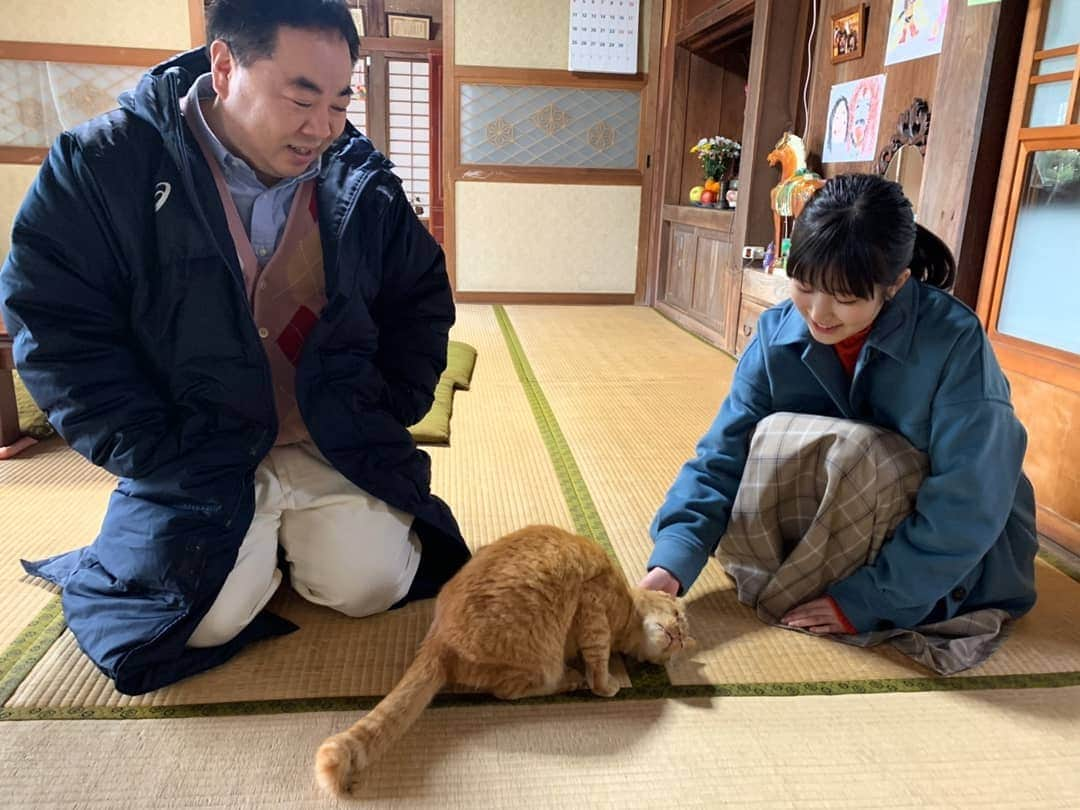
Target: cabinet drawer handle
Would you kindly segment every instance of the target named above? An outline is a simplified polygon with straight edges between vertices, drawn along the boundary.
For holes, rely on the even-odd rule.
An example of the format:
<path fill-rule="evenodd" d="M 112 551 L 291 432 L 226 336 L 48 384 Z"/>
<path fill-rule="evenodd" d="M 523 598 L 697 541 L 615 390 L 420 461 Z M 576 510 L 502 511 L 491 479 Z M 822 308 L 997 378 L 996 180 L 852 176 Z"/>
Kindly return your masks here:
<path fill-rule="evenodd" d="M 751 326 L 745 323 L 743 327 L 743 332 L 744 336 L 749 337 L 752 335 L 753 330 Z"/>

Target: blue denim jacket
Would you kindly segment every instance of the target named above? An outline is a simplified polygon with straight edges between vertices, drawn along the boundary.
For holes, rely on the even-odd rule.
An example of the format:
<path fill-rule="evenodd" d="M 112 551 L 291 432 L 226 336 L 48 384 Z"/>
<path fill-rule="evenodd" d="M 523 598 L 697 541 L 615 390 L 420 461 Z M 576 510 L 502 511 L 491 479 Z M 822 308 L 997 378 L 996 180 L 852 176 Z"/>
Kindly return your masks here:
<path fill-rule="evenodd" d="M 713 424 L 678 475 L 651 526 L 655 547 L 648 566 L 665 568 L 689 589 L 724 533 L 746 461 L 750 437 L 757 422 L 771 413 L 785 411 L 859 420 L 897 432 L 930 457 L 930 473 L 918 491 L 914 512 L 899 525 L 873 565 L 865 566 L 827 589 L 858 631 L 914 626 L 932 616 L 936 620 L 983 607 L 999 607 L 1019 617 L 1034 605 L 1035 507 L 1033 490 L 1022 470 L 1027 435 L 1012 409 L 1008 385 L 975 314 L 950 294 L 910 280 L 878 316 L 849 381 L 833 348 L 814 341 L 804 320 L 789 300 L 761 314 L 756 334 L 737 366 L 730 392 Z"/>

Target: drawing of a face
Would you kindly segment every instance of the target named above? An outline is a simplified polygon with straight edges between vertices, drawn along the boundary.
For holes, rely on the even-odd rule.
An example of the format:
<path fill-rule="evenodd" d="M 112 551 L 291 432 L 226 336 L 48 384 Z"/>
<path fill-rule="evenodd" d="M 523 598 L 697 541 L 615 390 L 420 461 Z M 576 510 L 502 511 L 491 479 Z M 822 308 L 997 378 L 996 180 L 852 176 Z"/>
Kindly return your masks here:
<path fill-rule="evenodd" d="M 849 111 L 847 99 L 842 96 L 836 100 L 830 115 L 829 126 L 829 144 L 834 149 L 842 148 L 848 138 L 849 124 Z"/>
<path fill-rule="evenodd" d="M 851 129 L 853 142 L 857 149 L 861 147 L 870 127 L 872 102 L 871 91 L 867 86 L 863 85 L 857 89 L 852 102 L 852 125 Z"/>

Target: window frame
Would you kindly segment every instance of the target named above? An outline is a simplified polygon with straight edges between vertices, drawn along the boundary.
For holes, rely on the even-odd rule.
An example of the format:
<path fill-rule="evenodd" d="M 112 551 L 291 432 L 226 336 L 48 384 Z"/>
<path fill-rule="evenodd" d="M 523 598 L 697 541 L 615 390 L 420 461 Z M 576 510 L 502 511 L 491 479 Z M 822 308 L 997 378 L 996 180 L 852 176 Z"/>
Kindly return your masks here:
<path fill-rule="evenodd" d="M 1080 110 L 1080 44 L 1045 50 L 1036 49 L 1045 36 L 1050 0 L 1030 0 L 995 203 L 995 212 L 988 240 L 987 252 L 977 311 L 1003 368 L 1016 371 L 1080 394 L 1080 355 L 1000 332 L 997 328 L 1029 161 L 1035 152 L 1059 149 L 1080 149 L 1080 124 L 1076 124 Z M 1045 82 L 1071 81 L 1065 124 L 1045 127 L 1027 127 L 1035 88 Z M 1038 75 L 1038 65 L 1045 60 L 1073 54 L 1077 57 L 1072 71 Z"/>

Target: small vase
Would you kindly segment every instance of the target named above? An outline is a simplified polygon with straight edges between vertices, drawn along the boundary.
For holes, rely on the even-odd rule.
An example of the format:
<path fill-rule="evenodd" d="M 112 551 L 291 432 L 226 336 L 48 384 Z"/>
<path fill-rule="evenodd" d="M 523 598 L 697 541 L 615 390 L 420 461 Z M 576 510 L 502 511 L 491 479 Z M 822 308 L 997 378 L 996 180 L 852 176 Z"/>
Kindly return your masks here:
<path fill-rule="evenodd" d="M 731 182 L 727 180 L 722 180 L 720 186 L 720 190 L 718 193 L 718 198 L 715 207 L 721 209 L 726 209 L 731 208 L 726 197 Z"/>

